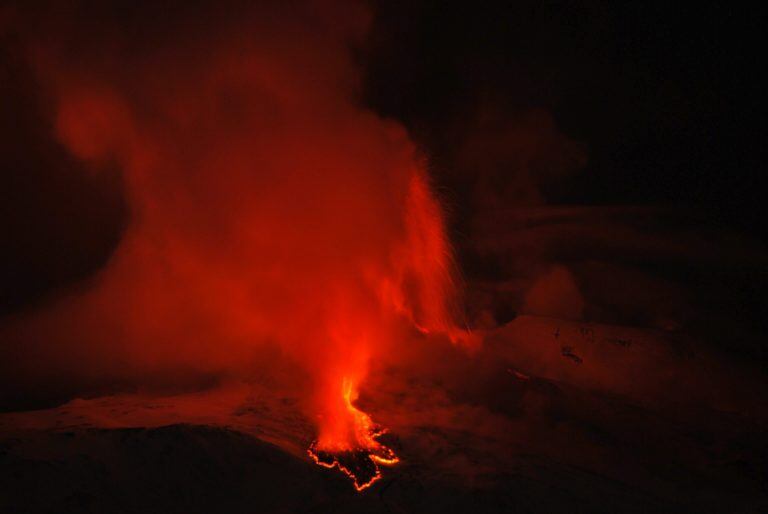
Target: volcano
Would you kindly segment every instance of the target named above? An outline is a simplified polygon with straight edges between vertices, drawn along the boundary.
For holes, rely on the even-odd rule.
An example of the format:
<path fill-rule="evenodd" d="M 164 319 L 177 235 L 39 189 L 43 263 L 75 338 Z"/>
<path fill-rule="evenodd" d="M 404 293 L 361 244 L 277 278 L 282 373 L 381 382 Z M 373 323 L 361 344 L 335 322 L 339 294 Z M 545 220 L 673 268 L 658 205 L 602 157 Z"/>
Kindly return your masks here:
<path fill-rule="evenodd" d="M 756 109 L 744 86 L 755 80 L 734 62 L 754 54 L 721 34 L 736 14 L 655 7 L 490 2 L 481 8 L 420 0 L 406 4 L 349 0 L 150 2 L 10 2 L 0 7 L 0 89 L 8 107 L 0 113 L 0 209 L 0 513 L 458 512 L 768 512 L 765 320 L 768 256 L 762 211 L 760 146 L 744 122 Z"/>

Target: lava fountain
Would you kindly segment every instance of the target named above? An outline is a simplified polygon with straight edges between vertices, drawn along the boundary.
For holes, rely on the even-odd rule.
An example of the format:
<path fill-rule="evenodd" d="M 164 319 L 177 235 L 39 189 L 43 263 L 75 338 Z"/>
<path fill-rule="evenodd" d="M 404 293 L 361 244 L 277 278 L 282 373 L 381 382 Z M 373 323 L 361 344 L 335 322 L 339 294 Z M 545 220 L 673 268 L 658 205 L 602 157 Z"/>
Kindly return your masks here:
<path fill-rule="evenodd" d="M 3 371 L 32 381 L 55 375 L 76 381 L 115 380 L 144 383 L 154 377 L 241 372 L 261 345 L 277 345 L 306 373 L 305 411 L 317 426 L 317 438 L 308 451 L 318 464 L 339 469 L 351 477 L 357 490 L 365 489 L 380 476 L 379 465 L 398 462 L 394 453 L 377 439 L 384 431 L 353 403 L 373 361 L 422 332 L 442 333 L 456 343 L 470 340 L 456 325 L 455 272 L 440 205 L 431 190 L 425 167 L 403 128 L 359 106 L 359 80 L 347 47 L 364 34 L 369 15 L 355 2 L 261 2 L 246 14 L 205 16 L 201 6 L 178 6 L 174 26 L 159 29 L 138 15 L 80 27 L 99 12 L 55 20 L 30 17 L 26 30 L 32 58 L 42 85 L 53 100 L 55 133 L 63 145 L 92 171 L 119 167 L 132 217 L 108 265 L 82 290 L 3 330 L 15 368 Z M 198 19 L 209 19 L 205 33 L 196 29 Z"/>
<path fill-rule="evenodd" d="M 307 451 L 318 465 L 330 468 L 337 468 L 351 478 L 355 488 L 360 492 L 382 477 L 378 465 L 392 465 L 397 463 L 399 459 L 392 450 L 379 442 L 377 438 L 385 433 L 385 429 L 374 424 L 369 416 L 355 407 L 352 403 L 354 399 L 354 384 L 345 378 L 342 382 L 343 413 L 338 417 L 329 421 L 340 431 L 333 430 L 331 434 L 325 433 L 322 438 L 314 441 Z"/>

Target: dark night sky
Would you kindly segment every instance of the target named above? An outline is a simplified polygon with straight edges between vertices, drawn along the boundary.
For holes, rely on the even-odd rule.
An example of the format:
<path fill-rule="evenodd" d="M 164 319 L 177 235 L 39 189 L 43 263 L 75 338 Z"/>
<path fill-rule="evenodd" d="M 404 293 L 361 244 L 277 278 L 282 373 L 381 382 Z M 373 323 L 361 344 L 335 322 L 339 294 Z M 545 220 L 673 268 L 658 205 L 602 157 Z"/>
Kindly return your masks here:
<path fill-rule="evenodd" d="M 466 119 L 490 95 L 509 118 L 535 106 L 551 112 L 557 124 L 567 136 L 586 145 L 588 158 L 586 167 L 547 199 L 552 202 L 573 203 L 697 205 L 722 220 L 765 235 L 766 224 L 761 213 L 764 193 L 762 107 L 764 103 L 760 17 L 750 9 L 723 3 L 701 3 L 692 8 L 673 2 L 487 2 L 447 7 L 444 2 L 384 2 L 373 38 L 374 57 L 368 61 L 370 102 L 381 112 L 403 120 L 435 153 L 450 152 L 452 127 Z"/>
<path fill-rule="evenodd" d="M 533 111 L 547 113 L 561 136 L 582 148 L 587 160 L 541 186 L 543 201 L 550 204 L 660 204 L 695 208 L 710 224 L 725 225 L 765 240 L 768 224 L 762 210 L 767 189 L 763 171 L 764 139 L 763 112 L 764 94 L 761 16 L 745 7 L 713 2 L 689 7 L 673 2 L 505 2 L 455 3 L 419 0 L 406 2 L 380 2 L 370 38 L 357 54 L 364 71 L 363 100 L 382 115 L 402 120 L 429 157 L 437 183 L 452 205 L 458 226 L 473 214 L 469 198 L 474 170 L 456 157 L 485 112 L 485 130 L 512 125 Z M 0 312 L 10 313 L 89 274 L 103 263 L 118 240 L 126 217 L 118 173 L 88 174 L 52 139 L 46 106 L 13 31 L 0 32 L 0 89 L 3 105 L 0 115 L 0 171 L 2 175 L 0 231 Z M 143 7 L 121 5 L 134 23 Z M 164 10 L 153 3 L 153 16 L 162 18 Z M 506 173 L 503 161 L 494 173 Z"/>

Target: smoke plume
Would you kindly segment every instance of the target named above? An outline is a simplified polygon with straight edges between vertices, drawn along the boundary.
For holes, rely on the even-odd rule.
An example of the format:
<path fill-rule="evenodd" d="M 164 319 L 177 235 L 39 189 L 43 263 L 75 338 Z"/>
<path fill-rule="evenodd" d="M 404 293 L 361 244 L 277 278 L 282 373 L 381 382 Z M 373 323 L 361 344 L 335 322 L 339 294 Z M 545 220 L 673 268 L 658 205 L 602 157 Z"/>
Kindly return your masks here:
<path fill-rule="evenodd" d="M 2 378 L 19 389 L 54 380 L 84 383 L 170 381 L 212 373 L 241 374 L 266 345 L 276 345 L 305 372 L 309 413 L 318 418 L 320 440 L 349 443 L 348 390 L 363 381 L 371 361 L 419 332 L 438 332 L 462 339 L 455 325 L 454 269 L 443 227 L 443 216 L 415 148 L 402 127 L 361 107 L 357 102 L 358 77 L 348 48 L 364 34 L 369 17 L 358 4 L 349 2 L 270 2 L 246 9 L 174 7 L 170 13 L 128 7 L 117 18 L 90 5 L 16 14 L 41 84 L 51 100 L 53 125 L 59 141 L 94 173 L 115 164 L 121 171 L 131 221 L 108 264 L 87 285 L 40 311 L 6 324 L 2 332 Z"/>

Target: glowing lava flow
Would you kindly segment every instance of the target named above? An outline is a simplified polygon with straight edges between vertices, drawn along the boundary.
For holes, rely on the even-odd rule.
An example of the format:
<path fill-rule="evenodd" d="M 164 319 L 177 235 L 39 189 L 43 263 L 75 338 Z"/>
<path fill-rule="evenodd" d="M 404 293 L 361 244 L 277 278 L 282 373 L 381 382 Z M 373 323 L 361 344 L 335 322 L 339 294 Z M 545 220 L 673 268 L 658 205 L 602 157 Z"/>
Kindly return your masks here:
<path fill-rule="evenodd" d="M 345 407 L 353 422 L 353 438 L 355 442 L 355 447 L 336 441 L 317 440 L 313 442 L 307 452 L 317 464 L 327 468 L 337 468 L 352 479 L 356 491 L 362 491 L 381 478 L 381 472 L 378 465 L 393 465 L 400 461 L 392 450 L 378 441 L 378 437 L 384 434 L 386 430 L 374 424 L 368 415 L 355 407 L 352 403 L 356 395 L 352 381 L 348 379 L 344 379 L 342 384 Z"/>

